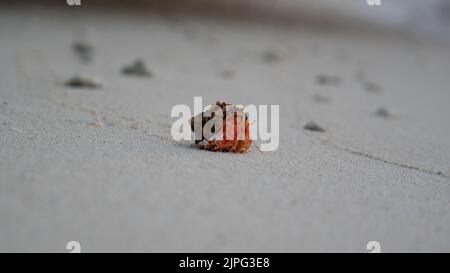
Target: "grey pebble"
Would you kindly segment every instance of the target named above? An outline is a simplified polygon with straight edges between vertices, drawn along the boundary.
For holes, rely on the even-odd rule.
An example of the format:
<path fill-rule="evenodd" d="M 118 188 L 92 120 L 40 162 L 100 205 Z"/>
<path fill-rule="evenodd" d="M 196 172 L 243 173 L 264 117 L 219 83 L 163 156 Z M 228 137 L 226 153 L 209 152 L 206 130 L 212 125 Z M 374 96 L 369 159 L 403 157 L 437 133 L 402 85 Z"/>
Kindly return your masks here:
<path fill-rule="evenodd" d="M 77 88 L 99 88 L 103 85 L 96 79 L 91 77 L 75 76 L 74 76 L 65 83 L 66 86 Z"/>
<path fill-rule="evenodd" d="M 306 130 L 317 132 L 325 132 L 325 129 L 318 125 L 314 122 L 308 122 L 304 127 L 305 131 Z"/>
<path fill-rule="evenodd" d="M 264 63 L 271 64 L 276 63 L 281 61 L 281 55 L 274 51 L 266 51 L 261 54 L 261 58 Z"/>
<path fill-rule="evenodd" d="M 80 42 L 75 42 L 72 47 L 74 51 L 82 62 L 85 63 L 89 63 L 92 61 L 94 53 L 94 47 L 91 45 L 85 42 L 79 41 Z"/>
<path fill-rule="evenodd" d="M 392 118 L 393 116 L 393 115 L 388 109 L 384 107 L 380 107 L 380 109 L 379 107 L 375 113 L 377 116 L 388 119 L 388 118 Z"/>
<path fill-rule="evenodd" d="M 326 75 L 320 75 L 316 76 L 316 82 L 320 85 L 336 86 L 340 85 L 341 81 L 341 80 L 338 76 Z"/>
<path fill-rule="evenodd" d="M 127 66 L 125 66 L 122 70 L 123 73 L 127 75 L 137 76 L 144 77 L 149 77 L 153 75 L 147 67 L 145 63 L 142 59 L 136 59 L 131 65 Z"/>
<path fill-rule="evenodd" d="M 377 84 L 373 82 L 372 82 L 367 81 L 363 83 L 364 89 L 369 92 L 375 93 L 379 93 L 381 90 L 381 89 L 380 85 Z"/>

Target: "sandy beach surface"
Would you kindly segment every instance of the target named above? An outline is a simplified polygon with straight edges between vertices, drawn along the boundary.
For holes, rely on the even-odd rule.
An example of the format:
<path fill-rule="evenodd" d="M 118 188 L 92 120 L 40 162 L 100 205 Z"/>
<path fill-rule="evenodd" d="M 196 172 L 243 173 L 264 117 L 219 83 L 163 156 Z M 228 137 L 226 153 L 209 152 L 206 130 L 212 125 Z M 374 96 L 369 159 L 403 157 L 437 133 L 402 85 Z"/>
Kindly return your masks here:
<path fill-rule="evenodd" d="M 450 251 L 450 45 L 430 39 L 376 31 L 354 30 L 303 25 L 288 27 L 252 22 L 185 16 L 123 12 L 96 12 L 70 13 L 48 8 L 4 6 L 0 9 L 0 192 L 0 251 L 65 251 L 67 241 L 80 241 L 83 251 L 240 251 L 323 251 L 366 252 L 367 241 L 379 240 L 383 251 Z M 199 151 L 189 143 L 172 141 L 170 111 L 175 104 L 193 105 L 193 96 L 202 96 L 205 104 L 221 100 L 233 103 L 280 105 L 280 146 L 275 152 L 261 153 L 255 149 L 244 155 Z M 147 77 L 126 76 L 120 70 L 138 58 L 144 60 L 153 76 Z M 64 85 L 67 80 L 78 74 L 95 77 L 101 88 L 75 88 Z M 81 40 L 94 48 L 89 64 L 81 62 L 72 45 Z M 307 131 L 303 125 L 312 121 L 324 128 L 325 132 Z M 336 80 L 322 82 L 323 77 Z"/>

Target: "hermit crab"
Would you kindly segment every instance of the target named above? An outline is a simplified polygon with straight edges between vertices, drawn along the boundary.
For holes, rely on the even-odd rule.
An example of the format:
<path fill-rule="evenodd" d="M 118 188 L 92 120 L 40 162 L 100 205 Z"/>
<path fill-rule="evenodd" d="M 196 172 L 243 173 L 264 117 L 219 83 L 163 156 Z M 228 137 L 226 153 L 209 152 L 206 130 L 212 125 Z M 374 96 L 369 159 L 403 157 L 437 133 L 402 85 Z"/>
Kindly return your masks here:
<path fill-rule="evenodd" d="M 207 110 L 200 114 L 191 118 L 191 128 L 195 135 L 195 143 L 198 148 L 218 152 L 224 152 L 243 153 L 250 150 L 252 143 L 250 136 L 250 126 L 247 114 L 242 106 L 234 105 L 218 101 Z"/>

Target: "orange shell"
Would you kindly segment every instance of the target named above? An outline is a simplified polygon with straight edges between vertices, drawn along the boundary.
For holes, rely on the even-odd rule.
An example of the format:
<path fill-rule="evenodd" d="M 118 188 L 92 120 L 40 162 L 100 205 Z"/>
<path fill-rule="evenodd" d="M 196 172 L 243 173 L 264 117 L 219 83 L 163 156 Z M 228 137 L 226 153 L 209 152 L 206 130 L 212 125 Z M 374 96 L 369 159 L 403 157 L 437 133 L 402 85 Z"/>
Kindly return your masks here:
<path fill-rule="evenodd" d="M 204 149 L 216 152 L 224 152 L 243 153 L 249 151 L 252 145 L 252 141 L 250 135 L 250 125 L 246 116 L 243 120 L 238 118 L 235 112 L 233 117 L 226 117 L 226 114 L 224 115 L 225 119 L 223 130 L 223 139 L 209 139 L 211 140 L 203 139 L 202 141 L 196 142 L 197 146 L 201 149 Z M 245 135 L 244 139 L 238 140 L 238 132 L 239 128 L 243 128 L 244 126 L 239 126 L 238 122 L 245 122 Z M 232 121 L 233 118 L 234 127 L 233 132 L 233 136 L 227 136 L 226 133 L 227 123 Z M 224 111 L 229 104 L 222 102 L 217 102 L 216 105 L 220 106 Z M 192 118 L 191 123 L 192 130 L 194 128 L 193 124 L 194 122 L 194 118 Z"/>

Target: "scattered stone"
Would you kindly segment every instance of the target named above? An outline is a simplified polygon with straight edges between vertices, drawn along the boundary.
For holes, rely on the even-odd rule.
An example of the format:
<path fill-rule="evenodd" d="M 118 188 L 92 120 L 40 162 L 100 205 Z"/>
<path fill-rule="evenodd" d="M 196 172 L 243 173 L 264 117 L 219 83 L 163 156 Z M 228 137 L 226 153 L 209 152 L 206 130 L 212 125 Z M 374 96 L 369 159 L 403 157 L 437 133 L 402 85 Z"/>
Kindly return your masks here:
<path fill-rule="evenodd" d="M 147 67 L 145 63 L 142 59 L 137 59 L 131 65 L 127 66 L 125 66 L 122 70 L 123 73 L 127 75 L 134 76 L 145 77 L 149 77 L 153 75 Z"/>
<path fill-rule="evenodd" d="M 307 123 L 304 127 L 305 131 L 306 130 L 317 132 L 325 132 L 325 129 L 318 125 L 314 122 L 311 122 Z"/>
<path fill-rule="evenodd" d="M 393 115 L 387 108 L 381 107 L 374 113 L 377 115 L 377 116 L 388 119 L 388 118 L 392 118 L 393 116 Z"/>
<path fill-rule="evenodd" d="M 82 62 L 85 63 L 91 63 L 94 53 L 94 47 L 89 44 L 85 42 L 79 41 L 80 42 L 75 42 L 72 47 L 74 51 Z"/>
<path fill-rule="evenodd" d="M 282 58 L 281 57 L 277 52 L 271 51 L 267 51 L 262 53 L 261 58 L 264 63 L 271 64 L 280 62 Z"/>
<path fill-rule="evenodd" d="M 381 91 L 381 87 L 377 84 L 373 82 L 365 81 L 363 84 L 365 90 L 372 93 L 379 93 Z"/>
<path fill-rule="evenodd" d="M 334 86 L 340 85 L 341 81 L 341 80 L 338 76 L 324 75 L 318 75 L 316 78 L 316 80 L 319 85 L 323 85 Z"/>
<path fill-rule="evenodd" d="M 67 86 L 75 88 L 100 88 L 102 85 L 99 80 L 96 79 L 91 77 L 78 76 L 74 76 L 74 77 L 68 80 L 65 84 Z"/>

